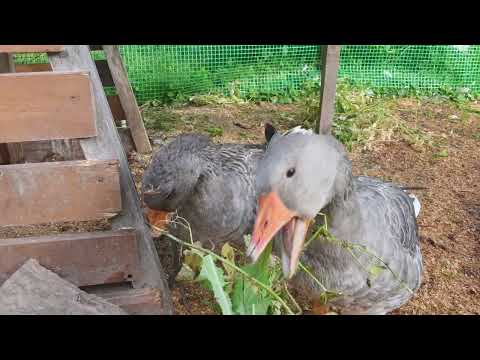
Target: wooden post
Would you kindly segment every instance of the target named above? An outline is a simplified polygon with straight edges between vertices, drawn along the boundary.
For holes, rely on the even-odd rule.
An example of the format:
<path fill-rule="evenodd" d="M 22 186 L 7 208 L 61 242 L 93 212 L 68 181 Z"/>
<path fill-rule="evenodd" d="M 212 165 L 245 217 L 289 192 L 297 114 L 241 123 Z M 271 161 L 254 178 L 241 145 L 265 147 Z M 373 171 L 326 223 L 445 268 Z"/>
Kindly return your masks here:
<path fill-rule="evenodd" d="M 166 314 L 173 314 L 173 306 L 169 288 L 148 227 L 143 214 L 139 197 L 129 167 L 128 161 L 119 136 L 116 127 L 100 78 L 89 50 L 88 45 L 66 45 L 63 53 L 49 54 L 49 61 L 54 71 L 83 70 L 90 72 L 92 90 L 96 112 L 97 136 L 93 138 L 79 140 L 86 159 L 110 160 L 115 159 L 119 161 L 120 171 L 120 180 L 123 209 L 119 216 L 112 219 L 113 229 L 135 229 L 137 233 L 141 268 L 144 274 L 134 283 L 135 288 L 150 287 L 158 288 L 161 292 L 163 309 Z"/>
<path fill-rule="evenodd" d="M 135 144 L 136 150 L 140 153 L 150 153 L 152 150 L 147 133 L 145 129 L 139 108 L 131 86 L 128 80 L 127 74 L 119 51 L 117 45 L 103 45 L 103 47 L 110 70 L 120 101 L 125 113 L 128 126 L 129 127 Z"/>
<path fill-rule="evenodd" d="M 319 133 L 326 134 L 331 132 L 333 118 L 335 107 L 336 85 L 337 75 L 339 64 L 340 45 L 322 45 L 321 64 L 322 67 L 321 72 L 320 106 L 320 115 L 316 123 L 316 132 Z"/>
<path fill-rule="evenodd" d="M 14 164 L 23 161 L 23 149 L 21 143 L 10 143 L 8 144 L 0 144 L 0 164 L 10 163 Z M 13 55 L 8 53 L 0 53 L 0 73 L 10 73 L 15 72 L 15 66 L 14 62 Z"/>

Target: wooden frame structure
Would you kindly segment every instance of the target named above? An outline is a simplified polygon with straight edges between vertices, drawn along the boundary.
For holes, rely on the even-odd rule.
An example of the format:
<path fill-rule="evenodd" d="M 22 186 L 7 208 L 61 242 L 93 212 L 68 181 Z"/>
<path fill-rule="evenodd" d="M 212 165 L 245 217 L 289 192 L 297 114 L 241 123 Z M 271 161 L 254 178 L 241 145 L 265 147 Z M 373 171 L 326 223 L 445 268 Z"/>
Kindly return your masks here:
<path fill-rule="evenodd" d="M 12 52 L 47 52 L 50 72 L 27 72 L 20 74 L 0 74 L 0 93 L 8 86 L 17 89 L 13 96 L 0 97 L 0 119 L 21 118 L 20 124 L 0 120 L 0 128 L 8 129 L 8 137 L 2 133 L 1 141 L 8 143 L 7 151 L 11 157 L 20 141 L 44 140 L 56 143 L 75 138 L 84 156 L 83 160 L 0 165 L 0 207 L 3 213 L 0 217 L 0 225 L 23 225 L 50 222 L 111 218 L 113 231 L 91 233 L 67 234 L 29 238 L 0 239 L 0 283 L 30 258 L 36 258 L 39 263 L 86 290 L 106 298 L 133 314 L 173 314 L 173 309 L 169 289 L 144 216 L 128 163 L 100 77 L 87 45 L 28 45 L 16 46 L 0 45 L 0 72 L 7 73 L 14 69 L 11 59 Z M 131 89 L 118 53 L 115 46 L 103 45 L 111 73 L 127 113 L 133 114 L 138 108 L 132 98 Z M 47 101 L 35 89 L 42 91 L 42 81 L 53 81 L 61 85 Z M 28 89 L 33 100 L 26 104 L 15 99 Z M 73 127 L 66 115 L 72 114 L 73 108 L 80 112 Z M 24 123 L 32 125 L 30 133 L 26 131 Z M 134 122 L 142 120 L 138 115 L 129 119 Z M 135 132 L 142 134 L 142 127 L 137 125 Z M 63 123 L 56 120 L 63 117 Z M 57 126 L 53 132 L 51 126 Z"/>
<path fill-rule="evenodd" d="M 99 74 L 103 87 L 115 87 L 117 95 L 108 95 L 107 99 L 118 129 L 123 144 L 128 152 L 134 149 L 140 153 L 150 153 L 152 150 L 150 142 L 142 120 L 141 114 L 117 46 L 113 45 L 89 45 L 90 51 L 104 51 L 106 60 L 95 60 L 95 66 Z M 0 140 L 0 163 L 17 163 L 26 161 L 40 161 L 44 158 L 56 154 L 61 154 L 65 160 L 79 160 L 84 158 L 77 140 L 69 139 L 59 141 L 37 141 L 33 143 L 18 143 L 6 145 Z M 14 52 L 25 52 L 30 53 L 61 49 L 61 45 L 2 45 L 0 55 L 0 73 L 14 73 L 51 72 L 52 68 L 49 63 L 31 64 L 14 64 L 13 57 Z M 124 119 L 127 124 L 127 128 L 120 127 Z"/>

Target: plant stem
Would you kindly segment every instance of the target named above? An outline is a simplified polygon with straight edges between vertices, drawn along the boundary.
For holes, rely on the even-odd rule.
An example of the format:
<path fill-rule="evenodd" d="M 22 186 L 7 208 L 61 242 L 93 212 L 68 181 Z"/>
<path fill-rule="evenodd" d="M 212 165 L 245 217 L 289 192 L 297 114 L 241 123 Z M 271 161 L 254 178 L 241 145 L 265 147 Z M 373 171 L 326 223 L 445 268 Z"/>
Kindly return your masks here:
<path fill-rule="evenodd" d="M 279 301 L 286 310 L 289 315 L 294 315 L 294 313 L 281 297 L 277 294 L 269 287 L 264 284 L 251 276 L 246 272 L 228 260 L 207 249 L 185 242 L 168 233 L 164 233 L 164 235 L 177 242 L 184 245 L 203 252 L 208 254 L 212 256 L 223 263 L 228 265 L 243 275 L 248 279 L 257 285 L 265 290 L 278 301 Z"/>
<path fill-rule="evenodd" d="M 321 287 L 324 292 L 326 292 L 328 291 L 326 287 L 308 270 L 300 261 L 299 263 L 299 267 L 305 272 Z"/>

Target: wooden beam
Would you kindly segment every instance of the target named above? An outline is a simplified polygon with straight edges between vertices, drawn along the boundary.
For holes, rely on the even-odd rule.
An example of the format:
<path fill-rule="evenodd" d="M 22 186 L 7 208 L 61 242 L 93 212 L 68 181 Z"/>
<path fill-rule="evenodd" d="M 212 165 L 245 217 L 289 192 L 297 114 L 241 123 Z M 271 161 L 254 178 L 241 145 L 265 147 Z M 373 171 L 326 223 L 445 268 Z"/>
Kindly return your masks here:
<path fill-rule="evenodd" d="M 12 159 L 14 161 L 16 152 L 20 151 L 17 145 L 0 143 L 0 164 L 5 164 L 12 163 Z M 7 73 L 12 72 L 12 66 L 14 69 L 14 63 L 12 55 L 4 53 L 0 53 L 0 73 Z"/>
<path fill-rule="evenodd" d="M 137 240 L 134 231 L 130 230 L 112 231 L 89 233 L 76 233 L 35 237 L 0 239 L 0 284 L 15 272 L 26 261 L 30 258 L 36 258 L 41 265 L 56 273 L 63 278 L 77 286 L 89 286 L 103 284 L 121 283 L 127 281 L 133 281 L 137 279 L 139 274 L 139 264 Z"/>
<path fill-rule="evenodd" d="M 162 297 L 163 310 L 165 314 L 173 314 L 173 304 L 165 275 L 160 262 L 148 227 L 144 217 L 139 197 L 130 171 L 127 157 L 121 143 L 103 87 L 89 50 L 88 46 L 66 45 L 65 54 L 61 56 L 53 54 L 49 55 L 49 61 L 55 71 L 79 70 L 80 69 L 89 71 L 94 94 L 97 124 L 97 137 L 79 140 L 87 159 L 118 159 L 120 167 L 120 178 L 123 212 L 112 220 L 113 229 L 133 228 L 138 231 L 140 261 L 142 270 L 142 277 L 134 283 L 135 288 L 150 287 L 159 289 Z"/>
<path fill-rule="evenodd" d="M 43 267 L 35 259 L 30 259 L 10 278 L 6 281 L 0 289 L 0 314 L 4 315 L 8 314 L 13 315 L 126 315 L 127 313 L 118 306 L 113 304 L 102 298 L 85 292 L 79 289 L 53 272 Z"/>
<path fill-rule="evenodd" d="M 51 161 L 64 161 L 85 160 L 83 152 L 77 139 L 72 139 L 68 140 L 27 142 L 22 144 L 24 161 L 27 163 L 33 163 Z"/>
<path fill-rule="evenodd" d="M 88 73 L 84 72 L 35 72 L 31 73 L 0 74 L 0 143 L 79 138 L 92 137 L 96 135 L 93 104 L 90 86 L 90 79 Z"/>
<path fill-rule="evenodd" d="M 127 74 L 120 54 L 117 46 L 113 45 L 105 45 L 103 46 L 113 80 L 124 111 L 126 115 L 126 119 L 132 135 L 137 151 L 141 153 L 150 153 L 152 150 L 139 108 L 131 86 L 128 80 Z"/>
<path fill-rule="evenodd" d="M 0 53 L 34 53 L 55 52 L 59 52 L 63 51 L 64 47 L 63 45 L 0 45 Z"/>
<path fill-rule="evenodd" d="M 28 163 L 33 163 L 49 161 L 62 161 L 85 160 L 84 154 L 80 144 L 79 140 L 75 139 L 70 140 L 56 141 L 39 141 L 22 143 L 23 156 L 23 160 Z M 124 150 L 127 154 L 135 150 L 133 141 L 131 137 L 130 130 L 127 128 L 117 128 Z M 8 152 L 6 158 L 8 160 Z"/>
<path fill-rule="evenodd" d="M 321 77 L 320 100 L 320 115 L 316 125 L 316 132 L 326 134 L 331 132 L 333 117 L 335 109 L 336 83 L 339 64 L 340 45 L 322 45 Z"/>
<path fill-rule="evenodd" d="M 101 79 L 104 86 L 114 86 L 113 78 L 112 77 L 106 60 L 96 60 L 95 63 Z M 50 64 L 44 64 L 40 63 L 38 64 L 15 64 L 15 72 L 19 73 L 28 72 L 33 72 L 52 71 Z"/>
<path fill-rule="evenodd" d="M 159 290 L 151 288 L 142 288 L 140 289 L 123 289 L 109 292 L 99 291 L 88 292 L 98 295 L 107 300 L 111 303 L 117 305 L 129 314 L 134 315 L 162 315 L 163 311 L 162 310 L 163 307 L 161 302 L 162 298 Z"/>
<path fill-rule="evenodd" d="M 99 161 L 85 160 L 81 161 L 52 162 L 29 164 L 3 165 L 0 171 L 0 208 L 2 212 L 0 219 L 0 226 L 35 224 L 69 221 L 82 221 L 113 217 L 122 210 L 121 203 L 118 162 L 113 160 L 107 161 Z"/>

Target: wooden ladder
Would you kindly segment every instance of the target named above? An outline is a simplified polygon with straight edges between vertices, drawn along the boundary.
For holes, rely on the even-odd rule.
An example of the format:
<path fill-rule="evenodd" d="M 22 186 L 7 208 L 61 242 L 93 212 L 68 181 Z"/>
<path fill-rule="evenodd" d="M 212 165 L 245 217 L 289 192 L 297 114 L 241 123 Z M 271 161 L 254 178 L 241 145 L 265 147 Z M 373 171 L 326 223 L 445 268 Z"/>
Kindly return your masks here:
<path fill-rule="evenodd" d="M 173 314 L 173 308 L 170 294 L 160 262 L 142 212 L 140 201 L 103 87 L 100 77 L 87 45 L 0 45 L 0 73 L 2 62 L 7 63 L 9 71 L 14 71 L 10 57 L 12 53 L 40 52 L 48 54 L 50 71 L 11 73 L 0 74 L 0 143 L 15 145 L 35 141 L 61 142 L 77 139 L 84 156 L 84 160 L 77 160 L 0 165 L 0 226 L 19 226 L 37 224 L 110 218 L 112 223 L 112 231 L 68 234 L 35 237 L 0 239 L 0 284 L 4 281 L 28 259 L 33 258 L 62 277 L 87 291 L 103 296 L 132 314 Z M 116 47 L 104 45 L 103 49 L 114 68 L 123 67 Z M 130 86 L 126 79 L 115 81 L 117 88 Z"/>

